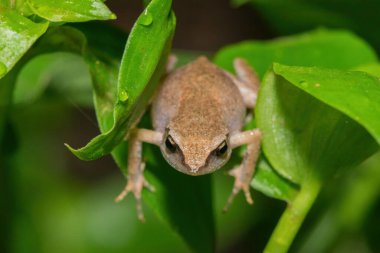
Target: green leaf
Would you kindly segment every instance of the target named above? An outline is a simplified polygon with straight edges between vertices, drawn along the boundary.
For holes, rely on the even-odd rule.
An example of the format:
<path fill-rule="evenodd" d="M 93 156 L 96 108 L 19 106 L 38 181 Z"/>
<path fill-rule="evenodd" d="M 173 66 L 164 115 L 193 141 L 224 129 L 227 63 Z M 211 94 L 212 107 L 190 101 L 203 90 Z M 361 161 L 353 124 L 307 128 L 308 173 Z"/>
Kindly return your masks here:
<path fill-rule="evenodd" d="M 313 97 L 295 86 L 280 75 L 276 75 L 277 70 L 281 69 L 281 65 L 275 64 L 275 70 L 267 73 L 260 89 L 256 108 L 257 124 L 264 136 L 262 145 L 265 155 L 278 173 L 301 186 L 299 192 L 283 214 L 264 252 L 286 252 L 294 238 L 305 217 L 315 200 L 323 183 L 339 171 L 353 167 L 363 161 L 372 154 L 377 151 L 379 147 L 370 134 L 359 124 L 344 114 Z M 334 79 L 334 75 L 326 75 L 320 76 L 323 80 Z M 300 85 L 306 81 L 302 78 Z M 296 67 L 287 67 L 291 69 Z"/>
<path fill-rule="evenodd" d="M 1 62 L 0 63 L 0 78 L 6 74 L 7 70 L 7 69 L 6 65 Z"/>
<path fill-rule="evenodd" d="M 173 230 L 177 232 L 184 240 L 193 252 L 201 253 L 206 252 L 210 253 L 215 252 L 215 228 L 212 196 L 211 187 L 211 175 L 196 177 L 191 177 L 176 171 L 164 160 L 160 151 L 157 147 L 147 145 L 143 147 L 148 149 L 146 156 L 148 169 L 145 173 L 148 181 L 156 187 L 156 192 L 143 191 L 143 197 L 147 203 L 163 221 L 170 224 Z"/>
<path fill-rule="evenodd" d="M 12 94 L 14 85 L 19 69 L 13 71 L 13 68 L 16 64 L 35 42 L 46 30 L 48 26 L 48 23 L 35 23 L 13 11 L 7 11 L 0 8 L 0 79 L 0 144 L 4 136 L 4 129 L 6 124 L 6 120 L 9 114 L 8 110 L 11 103 Z M 9 71 L 14 72 L 6 75 Z"/>
<path fill-rule="evenodd" d="M 264 151 L 270 162 L 280 174 L 294 182 L 302 185 L 304 179 L 308 177 L 310 173 L 318 175 L 322 179 L 330 176 L 339 169 L 354 166 L 377 150 L 378 146 L 373 139 L 363 127 L 345 115 L 323 103 L 292 85 L 303 86 L 308 80 L 301 72 L 297 83 L 287 81 L 285 78 L 270 71 L 265 78 L 261 88 L 257 106 L 257 123 L 264 135 L 263 144 Z M 287 76 L 293 73 L 289 70 L 300 68 L 282 66 L 276 63 L 275 71 Z M 336 78 L 333 71 L 322 74 L 316 71 L 315 76 L 320 75 L 320 81 Z M 345 79 L 335 81 L 343 87 L 352 76 L 348 75 Z M 335 99 L 338 100 L 346 95 L 335 93 Z M 351 96 L 350 103 L 354 103 Z M 314 85 L 318 82 L 309 82 Z M 307 72 L 313 76 L 312 71 Z M 316 70 L 315 67 L 309 70 Z"/>
<path fill-rule="evenodd" d="M 101 0 L 61 0 L 57 1 L 43 0 L 27 0 L 33 12 L 39 16 L 48 20 L 52 22 L 82 22 L 92 20 L 104 20 L 115 19 L 116 17 Z"/>
<path fill-rule="evenodd" d="M 32 49 L 28 51 L 9 73 L 0 80 L 0 104 L 1 102 L 0 111 L 0 142 L 4 136 L 3 131 L 6 120 L 8 116 L 8 109 L 12 101 L 14 85 L 15 85 L 18 75 L 25 63 L 39 55 L 55 52 L 69 52 L 81 55 L 86 47 L 85 45 L 86 41 L 82 33 L 70 27 L 56 27 L 54 28 L 50 28 L 42 38 L 38 40 Z"/>
<path fill-rule="evenodd" d="M 48 22 L 40 23 L 35 23 L 24 17 L 14 11 L 4 11 L 0 9 L 0 60 L 0 76 L 4 75 L 5 71 L 9 72 L 16 63 L 29 49 L 40 36 L 45 33 L 45 32 L 48 27 Z"/>
<path fill-rule="evenodd" d="M 378 63 L 371 63 L 369 64 L 361 65 L 354 68 L 352 69 L 354 70 L 366 72 L 374 76 L 376 76 L 380 78 L 380 64 Z"/>
<path fill-rule="evenodd" d="M 247 60 L 256 70 L 261 77 L 270 68 L 274 61 L 291 65 L 318 66 L 331 67 L 343 69 L 355 68 L 359 65 L 371 65 L 377 63 L 377 57 L 373 50 L 364 42 L 361 39 L 349 32 L 343 31 L 332 31 L 320 29 L 311 32 L 267 41 L 248 41 L 228 46 L 219 51 L 214 58 L 215 62 L 220 66 L 230 71 L 233 71 L 232 62 L 237 57 L 241 57 Z M 256 180 L 256 189 L 274 198 L 279 198 L 279 196 L 274 194 L 272 181 L 274 179 L 279 180 L 274 185 L 288 185 L 289 183 L 272 170 L 265 171 L 265 174 L 260 174 L 261 166 L 260 162 L 254 181 Z M 284 191 L 281 199 L 288 201 L 293 197 L 287 196 L 287 191 Z M 355 57 L 351 56 L 355 53 Z"/>
<path fill-rule="evenodd" d="M 257 165 L 256 171 L 251 183 L 251 186 L 255 189 L 261 192 L 270 197 L 274 198 L 288 202 L 292 201 L 296 195 L 298 191 L 298 187 L 294 184 L 280 176 L 268 163 L 265 159 L 261 159 Z"/>
<path fill-rule="evenodd" d="M 125 47 L 125 40 L 127 42 L 128 34 L 120 29 L 112 25 L 102 21 L 90 21 L 92 22 L 74 23 L 69 25 L 78 29 L 85 35 L 88 42 L 88 46 L 92 53 L 95 53 L 98 57 L 107 59 L 111 58 L 117 60 L 119 65 L 122 54 Z M 100 33 L 104 36 L 99 36 Z"/>
<path fill-rule="evenodd" d="M 114 148 L 122 142 L 130 127 L 140 118 L 157 86 L 159 79 L 164 72 L 167 56 L 168 56 L 175 27 L 175 18 L 174 14 L 171 10 L 171 1 L 160 1 L 156 0 L 151 2 L 145 11 L 138 19 L 132 30 L 128 40 L 121 64 L 118 79 L 117 100 L 113 114 L 114 119 L 112 127 L 102 134 L 96 137 L 92 140 L 83 148 L 76 150 L 69 147 L 74 154 L 81 159 L 86 160 L 93 160 L 111 152 Z"/>
<path fill-rule="evenodd" d="M 247 41 L 228 46 L 219 51 L 213 60 L 220 66 L 230 71 L 234 71 L 232 65 L 234 58 L 238 57 L 242 57 L 248 61 L 256 70 L 261 78 L 268 69 L 269 69 L 273 62 L 276 62 L 287 65 L 306 66 L 315 66 L 340 69 L 349 69 L 364 64 L 373 63 L 377 61 L 377 57 L 373 49 L 368 46 L 364 41 L 352 33 L 345 31 L 332 31 L 320 29 L 314 31 L 264 42 L 260 41 Z"/>
<path fill-rule="evenodd" d="M 380 82 L 379 78 L 362 72 L 352 71 L 342 71 L 316 68 L 292 67 L 275 64 L 274 71 L 296 86 L 327 104 L 349 116 L 358 123 L 365 127 L 376 139 L 380 144 L 380 123 L 379 119 L 380 111 Z"/>
<path fill-rule="evenodd" d="M 31 15 L 32 14 L 33 14 L 27 2 L 27 0 L 0 0 L 0 11 L 3 7 L 3 9 L 8 10 L 14 10 L 18 11 L 19 14 L 26 17 Z"/>

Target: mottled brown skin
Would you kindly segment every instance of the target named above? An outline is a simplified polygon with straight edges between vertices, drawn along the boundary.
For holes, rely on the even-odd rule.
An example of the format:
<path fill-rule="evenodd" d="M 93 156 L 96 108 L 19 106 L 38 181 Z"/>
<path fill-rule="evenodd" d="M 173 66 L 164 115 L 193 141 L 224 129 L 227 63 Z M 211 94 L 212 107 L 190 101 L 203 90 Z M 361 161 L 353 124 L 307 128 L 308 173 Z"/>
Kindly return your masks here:
<path fill-rule="evenodd" d="M 160 145 L 161 150 L 166 160 L 175 168 L 184 173 L 192 175 L 201 175 L 212 172 L 218 169 L 229 159 L 230 151 L 223 158 L 213 157 L 212 152 L 225 140 L 229 142 L 228 136 L 232 135 L 239 131 L 243 126 L 246 113 L 246 108 L 238 88 L 224 72 L 208 61 L 207 57 L 199 57 L 198 59 L 170 74 L 165 81 L 153 103 L 152 110 L 153 125 L 156 131 L 172 136 L 181 152 L 175 153 L 168 152 L 163 141 Z"/>
<path fill-rule="evenodd" d="M 116 200 L 120 201 L 129 192 L 133 192 L 137 201 L 138 214 L 140 219 L 144 219 L 141 207 L 141 191 L 144 186 L 151 190 L 155 190 L 143 177 L 144 164 L 141 160 L 142 142 L 148 142 L 159 146 L 164 157 L 171 166 L 183 173 L 196 176 L 213 172 L 225 164 L 229 159 L 233 148 L 247 143 L 247 151 L 242 163 L 229 173 L 235 177 L 234 188 L 227 202 L 225 211 L 240 190 L 244 191 L 248 203 L 253 203 L 249 190 L 249 186 L 254 170 L 259 151 L 261 135 L 259 129 L 241 132 L 246 116 L 247 108 L 254 108 L 259 83 L 255 73 L 242 59 L 236 59 L 234 63 L 238 78 L 224 71 L 213 64 L 205 57 L 200 57 L 194 61 L 168 74 L 161 87 L 154 99 L 151 112 L 154 130 L 138 129 L 132 131 L 129 137 L 128 176 L 128 183 L 126 187 Z"/>

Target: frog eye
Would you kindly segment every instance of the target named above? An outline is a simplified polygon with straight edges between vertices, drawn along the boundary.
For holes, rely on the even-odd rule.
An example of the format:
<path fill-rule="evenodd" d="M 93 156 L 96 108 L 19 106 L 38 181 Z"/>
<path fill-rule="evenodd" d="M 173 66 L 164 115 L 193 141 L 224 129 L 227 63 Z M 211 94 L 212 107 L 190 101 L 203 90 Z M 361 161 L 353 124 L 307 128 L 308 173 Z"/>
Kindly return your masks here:
<path fill-rule="evenodd" d="M 228 150 L 228 146 L 226 141 L 224 141 L 216 148 L 215 153 L 218 157 L 224 156 L 227 152 Z"/>
<path fill-rule="evenodd" d="M 165 145 L 168 150 L 173 153 L 177 150 L 177 145 L 173 139 L 170 135 L 168 135 L 165 141 Z"/>

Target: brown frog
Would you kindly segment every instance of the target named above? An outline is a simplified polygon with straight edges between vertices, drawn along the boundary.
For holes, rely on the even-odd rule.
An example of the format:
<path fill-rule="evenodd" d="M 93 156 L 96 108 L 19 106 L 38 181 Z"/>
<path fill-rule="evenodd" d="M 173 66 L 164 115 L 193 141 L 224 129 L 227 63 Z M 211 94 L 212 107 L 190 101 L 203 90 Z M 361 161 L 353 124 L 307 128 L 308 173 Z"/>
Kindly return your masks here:
<path fill-rule="evenodd" d="M 129 145 L 128 166 L 128 182 L 122 193 L 116 198 L 117 202 L 122 200 L 128 192 L 133 192 L 137 202 L 138 219 L 144 220 L 141 204 L 141 192 L 144 186 L 153 191 L 154 187 L 145 180 L 143 175 L 144 167 L 142 160 L 142 142 L 154 144 L 160 147 L 163 156 L 172 167 L 181 172 L 189 175 L 196 176 L 214 172 L 220 168 L 229 160 L 232 149 L 242 145 L 247 145 L 246 153 L 241 164 L 229 172 L 235 179 L 233 189 L 224 210 L 227 210 L 237 193 L 242 189 L 249 204 L 253 203 L 249 189 L 256 163 L 259 154 L 261 134 L 258 129 L 242 131 L 247 113 L 247 109 L 253 109 L 255 105 L 259 83 L 256 73 L 244 60 L 238 58 L 233 62 L 237 75 L 236 77 L 212 64 L 206 57 L 202 56 L 194 61 L 169 73 L 163 82 L 152 103 L 151 115 L 154 130 L 142 129 L 134 129 L 128 136 Z"/>

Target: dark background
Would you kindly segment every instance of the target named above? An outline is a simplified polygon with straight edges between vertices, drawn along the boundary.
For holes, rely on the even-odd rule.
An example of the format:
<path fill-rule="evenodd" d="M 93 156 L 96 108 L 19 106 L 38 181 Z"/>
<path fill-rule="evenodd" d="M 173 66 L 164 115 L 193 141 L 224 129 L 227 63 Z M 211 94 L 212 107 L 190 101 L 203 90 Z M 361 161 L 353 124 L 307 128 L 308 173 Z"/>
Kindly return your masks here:
<path fill-rule="evenodd" d="M 181 0 L 177 1 L 173 1 L 174 10 L 177 18 L 177 24 L 173 47 L 176 49 L 180 49 L 200 51 L 209 51 L 213 52 L 228 44 L 250 39 L 263 39 L 272 38 L 273 34 L 266 25 L 258 13 L 250 6 L 246 5 L 236 8 L 231 7 L 230 1 L 226 0 Z M 113 0 L 106 3 L 114 13 L 115 12 L 118 18 L 114 23 L 125 31 L 130 31 L 134 22 L 143 9 L 142 1 L 137 1 Z"/>

